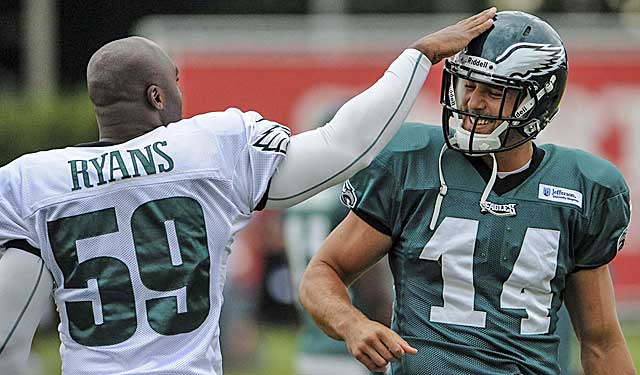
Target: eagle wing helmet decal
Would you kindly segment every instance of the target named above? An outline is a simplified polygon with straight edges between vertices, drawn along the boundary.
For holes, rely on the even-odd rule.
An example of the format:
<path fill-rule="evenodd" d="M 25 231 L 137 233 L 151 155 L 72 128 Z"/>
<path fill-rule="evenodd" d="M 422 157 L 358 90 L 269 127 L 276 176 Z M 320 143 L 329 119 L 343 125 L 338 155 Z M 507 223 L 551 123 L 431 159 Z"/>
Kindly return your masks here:
<path fill-rule="evenodd" d="M 567 60 L 562 46 L 555 46 L 548 44 L 518 43 L 513 45 L 503 52 L 496 60 L 497 69 L 496 74 L 514 78 L 528 79 L 532 76 L 543 75 L 557 68 Z"/>

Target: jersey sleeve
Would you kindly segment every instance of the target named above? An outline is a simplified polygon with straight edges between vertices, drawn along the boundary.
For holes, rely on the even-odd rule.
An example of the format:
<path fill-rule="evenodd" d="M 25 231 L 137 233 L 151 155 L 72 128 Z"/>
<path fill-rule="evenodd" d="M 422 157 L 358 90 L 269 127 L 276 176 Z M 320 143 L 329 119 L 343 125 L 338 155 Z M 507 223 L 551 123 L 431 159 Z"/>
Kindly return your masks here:
<path fill-rule="evenodd" d="M 34 254 L 40 257 L 40 251 L 34 246 L 35 242 L 30 236 L 28 227 L 22 215 L 21 198 L 21 194 L 19 190 L 20 182 L 20 175 L 17 170 L 17 163 L 15 162 L 4 167 L 0 168 L 0 247 L 5 248 L 17 248 Z"/>
<path fill-rule="evenodd" d="M 397 213 L 396 199 L 393 199 L 396 186 L 396 180 L 377 158 L 371 165 L 348 180 L 344 183 L 340 199 L 342 203 L 348 207 L 359 217 L 377 230 L 387 235 L 392 236 L 394 219 Z"/>
<path fill-rule="evenodd" d="M 587 221 L 584 225 L 583 235 L 576 250 L 575 265 L 576 270 L 596 268 L 610 262 L 624 246 L 627 230 L 630 222 L 631 208 L 629 192 L 625 191 L 607 199 L 595 207 Z"/>
<path fill-rule="evenodd" d="M 261 210 L 266 203 L 266 197 L 270 181 L 278 166 L 286 154 L 291 134 L 288 128 L 277 123 L 266 119 L 256 112 L 247 112 L 242 114 L 245 129 L 246 142 L 236 162 L 234 169 L 234 184 L 239 190 L 240 198 L 247 204 L 246 208 L 249 212 L 255 210 Z"/>

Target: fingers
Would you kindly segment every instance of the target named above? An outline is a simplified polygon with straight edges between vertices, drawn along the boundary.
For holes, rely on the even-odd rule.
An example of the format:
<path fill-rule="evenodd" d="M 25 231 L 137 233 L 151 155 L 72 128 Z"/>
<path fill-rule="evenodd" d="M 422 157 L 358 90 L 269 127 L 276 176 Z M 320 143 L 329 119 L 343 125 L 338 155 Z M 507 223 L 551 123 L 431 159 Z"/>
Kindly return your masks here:
<path fill-rule="evenodd" d="M 394 346 L 382 342 L 384 341 L 377 340 L 371 344 L 376 353 L 384 359 L 387 363 L 395 360 L 401 357 L 404 353 L 403 351 L 400 356 L 396 356 L 396 354 L 391 352 L 389 346 Z"/>
<path fill-rule="evenodd" d="M 379 355 L 374 354 L 374 352 L 370 350 L 366 349 L 365 351 L 357 351 L 351 354 L 369 370 L 373 372 L 386 372 L 386 368 L 387 362 L 382 359 Z"/>
<path fill-rule="evenodd" d="M 469 19 L 469 23 L 472 27 L 475 26 L 480 25 L 491 19 L 495 16 L 497 11 L 496 7 L 492 7 L 490 8 L 485 10 L 481 12 L 470 18 Z"/>
<path fill-rule="evenodd" d="M 381 343 L 388 352 L 394 357 L 389 360 L 394 360 L 400 358 L 406 354 L 416 354 L 418 350 L 412 347 L 394 331 L 388 330 L 380 337 Z"/>
<path fill-rule="evenodd" d="M 471 29 L 471 32 L 474 38 L 490 28 L 493 24 L 494 20 L 490 18 L 484 22 L 476 26 Z"/>
<path fill-rule="evenodd" d="M 464 24 L 468 24 L 471 28 L 482 24 L 488 20 L 488 19 L 492 19 L 495 15 L 497 11 L 496 7 L 492 7 L 485 10 L 460 22 Z"/>
<path fill-rule="evenodd" d="M 417 354 L 418 350 L 417 349 L 410 346 L 405 340 L 401 339 L 401 343 L 400 344 L 404 353 L 413 355 Z"/>
<path fill-rule="evenodd" d="M 359 342 L 352 351 L 353 356 L 366 366 L 370 371 L 377 372 L 382 372 L 386 371 L 386 366 L 391 362 L 403 357 L 406 354 L 416 354 L 417 350 L 411 346 L 395 332 L 385 327 L 377 327 L 374 329 L 370 330 L 368 334 L 360 339 Z"/>
<path fill-rule="evenodd" d="M 381 354 L 377 352 L 377 350 L 372 347 L 367 347 L 365 353 L 374 365 L 375 368 L 385 368 L 386 366 L 389 362 L 380 355 Z M 370 370 L 374 371 L 373 369 Z"/>

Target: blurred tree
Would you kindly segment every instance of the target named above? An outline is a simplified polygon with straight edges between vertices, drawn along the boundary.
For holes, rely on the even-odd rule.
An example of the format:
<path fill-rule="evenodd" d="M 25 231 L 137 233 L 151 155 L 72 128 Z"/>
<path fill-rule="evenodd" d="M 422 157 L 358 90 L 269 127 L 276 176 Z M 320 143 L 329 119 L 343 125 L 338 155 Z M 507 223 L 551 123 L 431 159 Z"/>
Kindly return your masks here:
<path fill-rule="evenodd" d="M 20 23 L 21 19 L 20 15 L 21 9 L 19 1 L 9 1 L 3 0 L 0 6 L 0 90 L 5 92 L 17 89 L 22 77 L 22 50 L 20 42 Z"/>
<path fill-rule="evenodd" d="M 84 91 L 75 95 L 55 97 L 48 101 L 36 104 L 30 99 L 6 96 L 0 96 L 0 166 L 1 166 L 26 153 L 68 146 L 97 139 L 98 135 L 95 117 L 91 104 Z"/>

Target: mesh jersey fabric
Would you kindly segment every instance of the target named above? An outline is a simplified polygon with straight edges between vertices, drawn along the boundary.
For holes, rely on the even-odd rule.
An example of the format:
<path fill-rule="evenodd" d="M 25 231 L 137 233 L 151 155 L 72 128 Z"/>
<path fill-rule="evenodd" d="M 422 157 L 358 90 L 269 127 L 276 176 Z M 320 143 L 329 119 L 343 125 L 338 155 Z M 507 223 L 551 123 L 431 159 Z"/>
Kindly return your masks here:
<path fill-rule="evenodd" d="M 125 143 L 104 147 L 73 147 L 25 155 L 0 170 L 0 246 L 14 240 L 23 240 L 40 249 L 42 258 L 55 279 L 54 297 L 60 316 L 61 355 L 64 374 L 222 374 L 219 340 L 219 318 L 227 261 L 234 234 L 245 226 L 267 190 L 270 179 L 285 154 L 290 134 L 289 130 L 252 112 L 242 112 L 233 108 L 222 112 L 208 113 L 159 128 Z"/>

